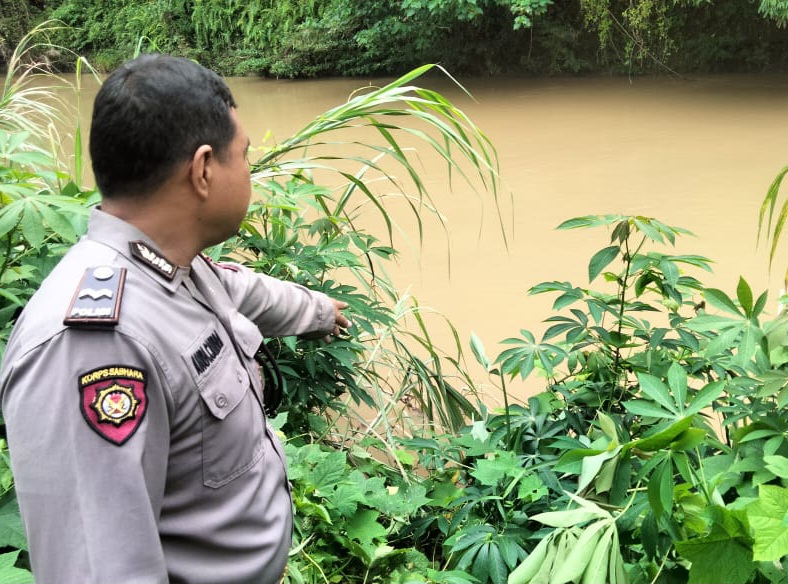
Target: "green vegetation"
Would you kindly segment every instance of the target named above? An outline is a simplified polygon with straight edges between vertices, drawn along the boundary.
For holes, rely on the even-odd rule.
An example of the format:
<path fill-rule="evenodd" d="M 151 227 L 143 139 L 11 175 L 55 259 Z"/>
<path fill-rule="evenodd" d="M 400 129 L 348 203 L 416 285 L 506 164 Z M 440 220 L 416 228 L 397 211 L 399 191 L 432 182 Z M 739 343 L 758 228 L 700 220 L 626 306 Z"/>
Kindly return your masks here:
<path fill-rule="evenodd" d="M 252 173 L 261 194 L 236 238 L 210 252 L 216 257 L 233 256 L 256 269 L 318 288 L 350 303 L 354 324 L 351 336 L 328 345 L 290 338 L 268 343 L 281 361 L 286 378 L 286 400 L 274 423 L 285 435 L 297 518 L 287 582 L 580 583 L 784 583 L 788 550 L 784 525 L 788 504 L 788 317 L 767 314 L 768 298 L 741 279 L 733 295 L 702 284 L 711 262 L 702 256 L 670 254 L 670 246 L 687 231 L 640 216 L 585 216 L 565 221 L 559 229 L 606 229 L 605 243 L 588 260 L 588 283 L 549 281 L 534 286 L 530 293 L 555 295 L 549 326 L 540 339 L 527 329 L 504 341 L 499 355 L 489 358 L 481 340 L 473 336 L 468 347 L 502 391 L 506 406 L 492 411 L 475 400 L 464 366 L 464 340 L 445 353 L 431 342 L 429 323 L 414 300 L 402 297 L 386 278 L 385 265 L 397 253 L 391 243 L 355 227 L 358 212 L 377 212 L 390 225 L 385 200 L 372 185 L 380 182 L 411 202 L 415 221 L 433 210 L 425 180 L 410 162 L 416 153 L 401 147 L 405 136 L 439 152 L 451 173 L 496 196 L 496 152 L 482 132 L 443 96 L 414 84 L 433 67 L 422 67 L 379 89 L 363 93 L 319 116 L 296 135 L 263 152 Z M 0 101 L 0 339 L 6 339 L 20 308 L 83 227 L 87 210 L 98 199 L 59 165 L 49 146 L 50 119 L 61 112 L 48 89 L 29 82 L 35 69 L 24 68 L 36 46 L 28 36 L 14 54 Z M 4 440 L 0 452 L 0 582 L 31 582 Z M 778 206 L 783 170 L 764 201 L 761 223 L 773 251 L 782 234 L 787 205 Z M 525 403 L 512 403 L 506 384 L 517 377 L 541 379 L 544 389 Z M 337 161 L 335 145 L 351 127 L 355 153 Z M 324 187 L 327 175 L 340 180 L 340 188 Z"/>
<path fill-rule="evenodd" d="M 5 61 L 16 41 L 35 23 L 48 18 L 59 19 L 73 30 L 63 33 L 57 42 L 86 56 L 98 69 L 111 69 L 140 47 L 192 57 L 228 75 L 255 74 L 280 77 L 307 77 L 337 75 L 399 75 L 426 62 L 440 63 L 455 74 L 571 74 L 601 71 L 628 74 L 651 72 L 678 74 L 700 71 L 785 71 L 788 66 L 788 40 L 783 29 L 788 22 L 788 8 L 783 0 L 744 2 L 737 0 L 581 0 L 572 3 L 547 0 L 170 0 L 9 0 L 0 7 L 0 62 Z M 53 56 L 61 67 L 70 67 L 70 61 Z"/>

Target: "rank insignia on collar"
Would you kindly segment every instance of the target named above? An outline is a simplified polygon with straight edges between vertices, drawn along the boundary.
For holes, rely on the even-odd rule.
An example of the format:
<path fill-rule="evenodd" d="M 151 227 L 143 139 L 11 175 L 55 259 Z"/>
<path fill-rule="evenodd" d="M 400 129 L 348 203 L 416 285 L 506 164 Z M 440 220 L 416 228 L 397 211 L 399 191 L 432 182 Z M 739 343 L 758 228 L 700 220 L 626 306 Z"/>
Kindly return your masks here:
<path fill-rule="evenodd" d="M 107 266 L 87 268 L 75 292 L 64 319 L 64 324 L 68 326 L 115 326 L 118 322 L 121 303 L 126 274 L 126 268 L 115 268 Z"/>
<path fill-rule="evenodd" d="M 169 280 L 174 278 L 176 271 L 176 266 L 156 250 L 146 243 L 142 241 L 131 241 L 129 244 L 132 255 L 154 270 L 162 276 Z"/>
<path fill-rule="evenodd" d="M 89 426 L 101 437 L 118 446 L 122 445 L 131 438 L 141 424 L 147 410 L 146 373 L 142 370 L 134 367 L 119 365 L 113 365 L 92 370 L 79 375 L 80 404 L 82 413 Z"/>

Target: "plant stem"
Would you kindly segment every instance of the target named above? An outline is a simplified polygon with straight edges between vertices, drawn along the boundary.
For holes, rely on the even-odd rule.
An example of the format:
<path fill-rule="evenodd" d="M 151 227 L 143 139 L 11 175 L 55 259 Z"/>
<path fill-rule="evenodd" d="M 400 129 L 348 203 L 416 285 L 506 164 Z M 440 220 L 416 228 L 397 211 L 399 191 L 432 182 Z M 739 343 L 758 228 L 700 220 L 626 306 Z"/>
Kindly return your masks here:
<path fill-rule="evenodd" d="M 2 278 L 9 264 L 10 260 L 12 245 L 13 237 L 15 229 L 10 230 L 6 237 L 6 248 L 3 254 L 3 262 L 1 267 L 0 265 L 0 281 L 2 281 Z"/>
<path fill-rule="evenodd" d="M 623 328 L 623 319 L 625 312 L 626 293 L 628 289 L 628 281 L 632 264 L 632 258 L 637 255 L 645 243 L 646 237 L 644 236 L 634 253 L 630 253 L 629 242 L 629 236 L 623 241 L 625 257 L 625 269 L 623 277 L 620 284 L 621 288 L 619 298 L 620 305 L 618 317 L 617 328 L 618 342 L 615 351 L 613 367 L 613 371 L 616 382 L 611 388 L 610 399 L 611 406 L 614 398 L 615 389 L 621 377 L 621 371 L 619 370 L 621 358 L 621 349 L 620 344 Z M 622 383 L 621 394 L 622 400 L 623 398 L 625 389 Z"/>

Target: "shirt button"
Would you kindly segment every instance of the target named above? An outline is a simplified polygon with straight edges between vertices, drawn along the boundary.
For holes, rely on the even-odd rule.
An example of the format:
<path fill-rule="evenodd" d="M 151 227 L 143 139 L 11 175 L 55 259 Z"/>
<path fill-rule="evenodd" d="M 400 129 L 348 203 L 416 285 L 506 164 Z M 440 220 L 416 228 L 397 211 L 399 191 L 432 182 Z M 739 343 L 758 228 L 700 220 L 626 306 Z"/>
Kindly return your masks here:
<path fill-rule="evenodd" d="M 223 394 L 218 394 L 215 398 L 214 400 L 216 405 L 220 408 L 224 408 L 227 404 L 227 399 L 225 395 Z"/>
<path fill-rule="evenodd" d="M 236 373 L 236 377 L 238 382 L 242 382 L 243 378 L 243 372 L 240 370 L 239 369 Z"/>

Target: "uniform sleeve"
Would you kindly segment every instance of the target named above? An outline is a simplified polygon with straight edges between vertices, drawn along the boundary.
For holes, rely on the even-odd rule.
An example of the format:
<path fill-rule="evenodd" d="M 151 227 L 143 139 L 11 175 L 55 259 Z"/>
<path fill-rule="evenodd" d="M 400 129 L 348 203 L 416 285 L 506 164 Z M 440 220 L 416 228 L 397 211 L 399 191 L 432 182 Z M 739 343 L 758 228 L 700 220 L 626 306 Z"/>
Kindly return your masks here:
<path fill-rule="evenodd" d="M 256 324 L 263 334 L 272 337 L 330 332 L 335 324 L 335 311 L 333 301 L 325 294 L 291 282 L 282 281 L 264 274 L 258 274 L 243 266 L 236 264 L 220 264 L 213 268 L 240 312 Z"/>
<path fill-rule="evenodd" d="M 117 332 L 66 329 L 47 342 L 19 356 L 13 349 L 6 353 L 0 391 L 17 494 L 29 543 L 33 573 L 37 584 L 165 584 L 168 579 L 157 527 L 165 484 L 169 443 L 169 392 L 155 359 L 137 342 Z"/>

